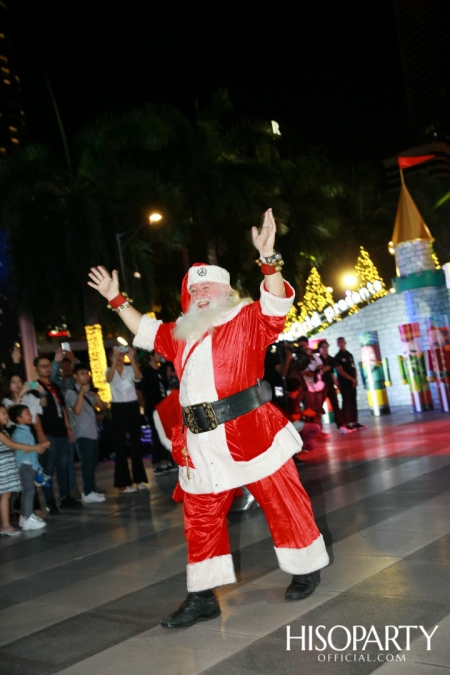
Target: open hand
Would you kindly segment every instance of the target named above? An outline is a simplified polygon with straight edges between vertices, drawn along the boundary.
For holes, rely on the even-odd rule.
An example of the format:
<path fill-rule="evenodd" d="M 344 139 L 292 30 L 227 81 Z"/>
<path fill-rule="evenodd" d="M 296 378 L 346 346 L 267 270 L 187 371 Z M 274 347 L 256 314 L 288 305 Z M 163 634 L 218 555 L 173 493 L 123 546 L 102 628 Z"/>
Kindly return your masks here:
<path fill-rule="evenodd" d="M 64 353 L 62 347 L 58 347 L 55 351 L 54 360 L 56 363 L 60 364 L 62 361 L 64 357 Z"/>
<path fill-rule="evenodd" d="M 268 209 L 265 213 L 263 222 L 260 233 L 256 227 L 252 227 L 252 233 L 253 243 L 255 247 L 263 257 L 270 257 L 274 252 L 274 246 L 276 231 L 276 226 L 272 211 L 272 209 Z"/>
<path fill-rule="evenodd" d="M 113 270 L 112 275 L 102 266 L 93 267 L 89 273 L 90 280 L 86 283 L 96 290 L 109 301 L 118 295 L 120 291 L 119 288 L 119 279 L 117 270 Z"/>

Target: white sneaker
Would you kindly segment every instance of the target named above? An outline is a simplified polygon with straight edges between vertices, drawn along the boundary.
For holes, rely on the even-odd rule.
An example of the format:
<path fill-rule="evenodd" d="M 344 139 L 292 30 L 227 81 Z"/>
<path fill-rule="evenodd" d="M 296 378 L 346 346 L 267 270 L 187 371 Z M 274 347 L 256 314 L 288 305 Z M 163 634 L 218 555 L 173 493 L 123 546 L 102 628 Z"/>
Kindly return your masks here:
<path fill-rule="evenodd" d="M 138 491 L 136 490 L 138 489 L 133 486 L 128 486 L 123 489 L 120 489 L 119 487 L 119 492 L 122 493 L 130 493 Z"/>
<path fill-rule="evenodd" d="M 338 433 L 346 435 L 346 434 L 350 434 L 354 433 L 355 430 L 344 427 L 340 427 L 338 431 Z"/>
<path fill-rule="evenodd" d="M 37 530 L 46 527 L 46 523 L 44 522 L 33 514 L 27 519 L 20 515 L 19 524 L 23 531 L 31 530 Z"/>
<path fill-rule="evenodd" d="M 82 503 L 100 503 L 106 501 L 106 499 L 104 496 L 93 491 L 87 495 L 86 496 L 83 492 L 82 495 Z"/>
<path fill-rule="evenodd" d="M 137 485 L 137 489 L 140 490 L 148 490 L 148 486 L 144 483 L 140 483 L 138 484 Z"/>

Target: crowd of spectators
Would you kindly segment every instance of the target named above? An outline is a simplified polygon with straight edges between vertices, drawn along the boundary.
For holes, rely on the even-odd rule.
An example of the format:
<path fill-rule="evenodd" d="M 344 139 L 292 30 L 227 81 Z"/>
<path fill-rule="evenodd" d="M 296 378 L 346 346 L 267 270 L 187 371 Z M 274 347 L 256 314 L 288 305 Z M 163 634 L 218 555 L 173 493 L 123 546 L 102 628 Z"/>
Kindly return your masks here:
<path fill-rule="evenodd" d="M 269 347 L 266 354 L 264 378 L 272 385 L 272 401 L 283 409 L 303 439 L 303 450 L 307 452 L 314 449 L 318 440 L 325 440 L 330 436 L 322 430 L 324 414 L 332 412 L 338 432 L 347 435 L 366 427 L 359 422 L 356 401 L 357 383 L 357 370 L 352 354 L 346 350 L 346 340 L 342 337 L 338 338 L 337 343 L 338 350 L 333 358 L 329 353 L 329 343 L 322 339 L 315 350 L 310 348 L 308 338 L 302 336 L 293 343 L 279 342 Z M 338 393 L 343 403 L 339 404 Z"/>
<path fill-rule="evenodd" d="M 119 494 L 148 489 L 148 476 L 143 460 L 141 433 L 143 425 L 151 430 L 152 469 L 156 475 L 177 469 L 159 437 L 154 418 L 155 409 L 171 390 L 178 388 L 178 381 L 172 364 L 165 363 L 161 355 L 155 352 L 138 356 L 132 347 L 114 347 L 109 354 L 110 365 L 105 374 L 111 389 L 111 405 L 107 406 L 92 383 L 89 365 L 80 361 L 72 352 L 58 347 L 52 359 L 45 355 L 37 356 L 34 362 L 36 374 L 34 381 L 26 381 L 20 350 L 16 345 L 12 353 L 12 363 L 7 377 L 3 377 L 0 413 L 0 490 L 1 534 L 15 536 L 23 530 L 44 530 L 46 516 L 62 510 L 105 501 L 105 490 L 97 485 L 95 471 L 98 459 L 115 458 L 114 486 Z M 345 338 L 338 338 L 338 350 L 334 357 L 329 354 L 329 343 L 325 340 L 320 341 L 315 350 L 311 349 L 307 337 L 301 337 L 295 343 L 279 342 L 267 349 L 264 378 L 272 385 L 272 401 L 282 408 L 303 439 L 303 450 L 307 452 L 314 449 L 318 440 L 324 440 L 330 436 L 322 430 L 323 415 L 332 409 L 338 433 L 349 434 L 365 427 L 358 420 L 356 401 L 357 371 L 352 354 L 346 350 Z M 10 524 L 10 495 L 17 494 L 12 509 L 20 514 L 19 529 Z M 74 464 L 79 460 L 82 488 L 78 489 Z M 59 498 L 55 496 L 53 480 L 55 474 Z"/>
<path fill-rule="evenodd" d="M 97 485 L 95 471 L 99 459 L 115 459 L 114 487 L 121 493 L 148 490 L 148 475 L 143 461 L 142 426 L 150 427 L 152 464 L 155 474 L 175 469 L 170 454 L 161 444 L 152 418 L 155 407 L 178 383 L 172 364 L 165 364 L 160 354 L 144 355 L 140 363 L 133 348 L 114 347 L 110 354 L 110 365 L 105 374 L 111 388 L 111 405 L 107 406 L 92 383 L 89 363 L 83 363 L 70 351 L 58 347 L 52 359 L 43 354 L 34 359 L 35 377 L 31 382 L 26 380 L 20 349 L 17 345 L 12 352 L 12 364 L 1 371 L 0 440 L 0 493 L 1 535 L 16 536 L 23 530 L 44 530 L 48 514 L 57 514 L 62 510 L 106 501 L 105 490 Z M 74 464 L 78 460 L 80 465 L 82 489 L 78 489 Z M 20 529 L 11 525 L 10 511 L 20 514 L 19 523 Z M 54 477 L 58 488 L 55 494 Z M 11 494 L 15 497 L 11 505 Z"/>

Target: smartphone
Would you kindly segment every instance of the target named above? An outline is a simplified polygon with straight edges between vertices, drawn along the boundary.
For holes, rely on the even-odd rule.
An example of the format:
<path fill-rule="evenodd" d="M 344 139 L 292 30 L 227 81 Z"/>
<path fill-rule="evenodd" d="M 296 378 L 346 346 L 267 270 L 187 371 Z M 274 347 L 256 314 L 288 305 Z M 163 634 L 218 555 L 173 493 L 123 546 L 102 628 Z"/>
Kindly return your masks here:
<path fill-rule="evenodd" d="M 62 350 L 65 351 L 71 351 L 70 343 L 68 342 L 62 342 L 61 345 Z"/>
<path fill-rule="evenodd" d="M 36 381 L 31 381 L 26 383 L 28 386 L 30 390 L 35 390 L 37 388 L 38 384 L 38 382 Z"/>
<path fill-rule="evenodd" d="M 128 354 L 129 349 L 128 346 L 121 346 L 117 348 L 118 353 L 124 354 Z"/>

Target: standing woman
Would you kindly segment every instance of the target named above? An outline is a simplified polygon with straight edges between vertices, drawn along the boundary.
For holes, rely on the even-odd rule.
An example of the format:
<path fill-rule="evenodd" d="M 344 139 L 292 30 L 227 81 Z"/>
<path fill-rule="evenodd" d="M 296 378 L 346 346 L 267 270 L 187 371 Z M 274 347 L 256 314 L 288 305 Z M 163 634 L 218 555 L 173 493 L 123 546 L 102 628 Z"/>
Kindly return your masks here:
<path fill-rule="evenodd" d="M 111 365 L 106 372 L 107 380 L 111 386 L 112 402 L 111 406 L 112 420 L 112 431 L 114 439 L 115 453 L 115 477 L 114 484 L 121 492 L 133 492 L 137 489 L 132 486 L 134 482 L 138 489 L 147 489 L 146 484 L 148 480 L 142 458 L 140 435 L 140 413 L 138 399 L 135 384 L 143 378 L 136 360 L 136 352 L 132 347 L 127 348 L 130 361 L 130 365 L 124 365 L 124 353 L 117 347 L 113 347 Z M 131 458 L 132 478 L 130 474 L 126 451 L 126 437 L 129 433 Z"/>
<path fill-rule="evenodd" d="M 2 403 L 7 409 L 14 405 L 22 404 L 28 407 L 32 416 L 32 422 L 35 423 L 37 414 L 43 414 L 42 406 L 46 406 L 46 402 L 45 392 L 42 386 L 36 382 L 24 383 L 22 379 L 19 375 L 15 374 L 10 379 L 4 393 L 4 397 Z"/>

